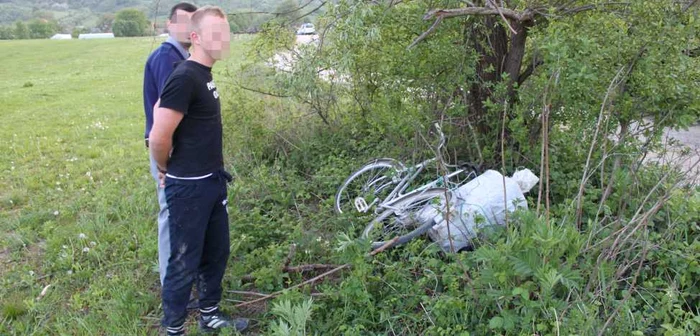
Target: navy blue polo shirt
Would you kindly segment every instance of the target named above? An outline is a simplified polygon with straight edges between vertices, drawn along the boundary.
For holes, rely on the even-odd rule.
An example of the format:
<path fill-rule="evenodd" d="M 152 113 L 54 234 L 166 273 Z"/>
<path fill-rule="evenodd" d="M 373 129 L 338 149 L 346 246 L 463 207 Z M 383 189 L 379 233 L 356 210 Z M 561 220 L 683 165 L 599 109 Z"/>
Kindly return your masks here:
<path fill-rule="evenodd" d="M 159 98 L 162 92 L 166 82 L 177 65 L 178 64 L 189 57 L 189 53 L 172 37 L 167 37 L 169 38 L 154 51 L 150 55 L 146 63 L 144 73 L 143 92 L 143 96 L 145 116 L 145 138 L 147 139 L 153 124 L 153 107 Z"/>

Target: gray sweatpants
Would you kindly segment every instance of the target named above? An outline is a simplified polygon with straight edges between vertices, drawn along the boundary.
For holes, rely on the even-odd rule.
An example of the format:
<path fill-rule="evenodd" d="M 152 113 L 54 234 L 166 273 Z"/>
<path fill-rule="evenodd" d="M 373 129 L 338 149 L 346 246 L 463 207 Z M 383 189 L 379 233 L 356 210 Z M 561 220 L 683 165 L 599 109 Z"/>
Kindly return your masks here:
<path fill-rule="evenodd" d="M 161 285 L 163 284 L 171 251 L 168 219 L 169 215 L 164 189 L 160 186 L 160 182 L 158 179 L 158 172 L 156 163 L 152 156 L 150 158 L 150 170 L 153 177 L 156 182 L 157 195 L 159 204 L 158 225 L 158 261 Z"/>

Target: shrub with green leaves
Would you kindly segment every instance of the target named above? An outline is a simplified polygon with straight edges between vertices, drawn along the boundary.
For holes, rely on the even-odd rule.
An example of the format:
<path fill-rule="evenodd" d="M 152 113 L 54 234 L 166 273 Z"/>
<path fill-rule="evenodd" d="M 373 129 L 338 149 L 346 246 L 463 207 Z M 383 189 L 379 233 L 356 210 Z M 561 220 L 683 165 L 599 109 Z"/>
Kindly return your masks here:
<path fill-rule="evenodd" d="M 290 46 L 276 25 L 265 26 L 242 70 L 232 77 L 240 85 L 234 111 L 239 124 L 228 124 L 231 133 L 243 135 L 232 150 L 241 174 L 239 200 L 251 208 L 236 218 L 247 225 L 246 235 L 257 242 L 247 246 L 254 259 L 283 260 L 287 249 L 276 233 L 286 227 L 287 242 L 300 243 L 296 263 L 350 263 L 351 269 L 313 287 L 322 294 L 314 300 L 314 323 L 307 328 L 318 334 L 416 334 L 441 335 L 526 334 L 644 334 L 693 335 L 700 331 L 697 295 L 698 191 L 676 166 L 651 163 L 646 156 L 667 154 L 659 145 L 664 128 L 689 126 L 698 116 L 698 59 L 687 52 L 698 46 L 696 9 L 673 1 L 590 4 L 586 2 L 506 1 L 505 21 L 487 2 L 442 2 L 439 8 L 422 1 L 384 2 L 339 1 L 318 20 L 322 43 Z M 453 161 L 469 161 L 511 172 L 522 165 L 536 171 L 547 188 L 534 189 L 528 197 L 530 208 L 510 218 L 507 229 L 487 235 L 472 253 L 447 255 L 422 238 L 370 258 L 366 256 L 368 245 L 356 238 L 368 219 L 332 214 L 333 191 L 349 173 L 370 158 L 389 156 L 413 163 L 432 155 L 427 125 L 441 119 L 449 137 L 447 157 Z M 247 271 L 259 275 L 254 285 L 273 290 L 303 281 L 303 275 L 278 273 L 278 265 L 262 269 L 258 263 Z M 294 67 L 274 69 L 274 55 L 293 55 Z M 454 8 L 454 16 L 433 9 Z M 469 7 L 488 8 L 482 13 Z"/>

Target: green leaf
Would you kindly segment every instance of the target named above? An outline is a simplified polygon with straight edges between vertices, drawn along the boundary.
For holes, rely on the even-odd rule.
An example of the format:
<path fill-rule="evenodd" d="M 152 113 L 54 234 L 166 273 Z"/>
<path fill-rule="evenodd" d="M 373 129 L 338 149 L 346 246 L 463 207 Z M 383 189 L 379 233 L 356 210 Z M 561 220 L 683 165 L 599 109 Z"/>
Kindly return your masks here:
<path fill-rule="evenodd" d="M 516 296 L 520 295 L 524 300 L 528 300 L 529 298 L 529 291 L 526 289 L 519 287 L 514 288 L 511 295 Z"/>
<path fill-rule="evenodd" d="M 674 328 L 672 324 L 671 324 L 665 323 L 667 324 L 662 324 L 661 327 L 667 330 L 674 330 Z"/>
<path fill-rule="evenodd" d="M 511 263 L 516 274 L 520 276 L 528 276 L 533 274 L 533 270 L 530 264 L 526 261 L 522 259 L 515 257 L 511 257 Z"/>
<path fill-rule="evenodd" d="M 502 328 L 504 321 L 502 317 L 498 316 L 494 317 L 489 321 L 489 328 L 492 329 L 498 329 Z"/>

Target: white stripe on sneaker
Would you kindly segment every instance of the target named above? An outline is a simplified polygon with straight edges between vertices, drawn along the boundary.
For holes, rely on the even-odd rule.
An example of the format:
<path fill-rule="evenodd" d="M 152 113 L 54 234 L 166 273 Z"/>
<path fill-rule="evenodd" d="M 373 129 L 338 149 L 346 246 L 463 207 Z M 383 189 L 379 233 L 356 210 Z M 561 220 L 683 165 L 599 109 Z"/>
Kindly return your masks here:
<path fill-rule="evenodd" d="M 219 308 L 216 306 L 208 308 L 200 309 L 200 312 L 206 314 L 216 311 Z"/>
<path fill-rule="evenodd" d="M 213 324 L 212 326 L 210 322 L 209 328 L 217 329 L 221 324 L 225 323 L 225 321 L 220 319 L 216 319 L 218 320 L 213 321 L 212 320 Z"/>
<path fill-rule="evenodd" d="M 168 332 L 172 332 L 175 333 L 184 330 L 184 324 L 177 327 L 168 327 L 166 328 Z"/>

